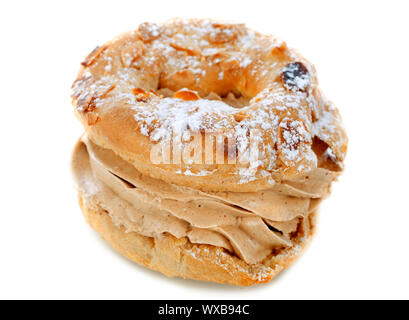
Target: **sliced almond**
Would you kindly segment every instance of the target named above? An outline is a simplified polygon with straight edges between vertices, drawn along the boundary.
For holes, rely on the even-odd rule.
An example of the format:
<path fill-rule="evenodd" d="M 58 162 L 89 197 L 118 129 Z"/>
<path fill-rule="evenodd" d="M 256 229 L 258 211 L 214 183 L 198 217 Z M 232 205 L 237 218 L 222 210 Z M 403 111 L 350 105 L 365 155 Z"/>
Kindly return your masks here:
<path fill-rule="evenodd" d="M 148 42 L 149 42 L 159 37 L 161 33 L 161 26 L 157 24 L 145 22 L 146 23 L 142 23 L 138 28 L 138 31 L 140 36 L 143 41 Z"/>
<path fill-rule="evenodd" d="M 235 113 L 233 116 L 236 122 L 240 122 L 244 120 L 245 119 L 250 119 L 251 117 L 250 115 L 244 112 L 237 112 L 239 113 Z"/>
<path fill-rule="evenodd" d="M 213 24 L 214 30 L 210 32 L 210 33 L 208 37 L 210 42 L 216 44 L 221 44 L 225 43 L 230 42 L 236 38 L 237 37 L 237 33 L 233 25 Z"/>
<path fill-rule="evenodd" d="M 137 102 L 148 102 L 152 94 L 152 93 L 147 92 L 141 88 L 134 88 L 132 91 L 135 96 Z"/>
<path fill-rule="evenodd" d="M 115 89 L 116 85 L 114 84 L 110 86 L 99 98 L 101 99 L 105 99 L 110 92 Z"/>
<path fill-rule="evenodd" d="M 200 99 L 200 97 L 196 92 L 188 90 L 180 90 L 176 92 L 175 92 L 173 97 L 176 98 L 181 99 L 185 101 L 194 101 Z"/>
<path fill-rule="evenodd" d="M 195 56 L 199 55 L 201 54 L 197 51 L 187 48 L 186 48 L 181 45 L 174 43 L 170 43 L 170 46 L 176 50 L 179 51 L 183 51 L 187 53 L 188 55 Z"/>
<path fill-rule="evenodd" d="M 129 67 L 138 59 L 142 56 L 145 50 L 145 49 L 144 45 L 142 41 L 135 41 L 137 42 L 132 42 L 122 49 L 121 54 L 121 61 L 124 67 Z"/>
<path fill-rule="evenodd" d="M 133 94 L 137 95 L 138 94 L 146 94 L 146 91 L 144 89 L 140 88 L 135 88 L 131 91 L 133 91 Z"/>
<path fill-rule="evenodd" d="M 96 105 L 95 102 L 96 98 L 94 96 L 90 98 L 88 102 L 84 105 L 83 110 L 84 113 L 92 112 L 96 109 Z"/>
<path fill-rule="evenodd" d="M 107 48 L 107 46 L 106 45 L 99 47 L 99 46 L 94 49 L 85 59 L 81 64 L 82 66 L 87 67 L 88 67 L 95 63 L 97 59 Z"/>
<path fill-rule="evenodd" d="M 303 146 L 307 145 L 312 143 L 311 138 L 306 129 L 304 124 L 301 120 L 295 119 L 291 119 L 287 118 L 282 120 L 279 126 L 278 131 L 279 144 L 278 145 L 279 156 L 282 161 L 287 164 L 293 162 L 297 160 L 294 156 L 303 151 Z"/>
<path fill-rule="evenodd" d="M 271 51 L 271 54 L 274 56 L 282 57 L 286 53 L 287 49 L 287 46 L 285 42 L 283 42 L 278 46 L 274 47 Z"/>

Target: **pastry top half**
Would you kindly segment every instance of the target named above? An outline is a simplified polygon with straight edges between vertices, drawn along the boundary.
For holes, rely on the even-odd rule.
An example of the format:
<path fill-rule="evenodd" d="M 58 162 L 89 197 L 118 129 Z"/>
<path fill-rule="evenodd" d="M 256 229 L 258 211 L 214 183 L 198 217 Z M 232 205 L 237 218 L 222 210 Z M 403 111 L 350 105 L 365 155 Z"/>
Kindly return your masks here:
<path fill-rule="evenodd" d="M 347 138 L 337 109 L 319 90 L 313 66 L 283 42 L 273 37 L 257 33 L 240 24 L 224 24 L 207 20 L 173 20 L 163 24 L 143 23 L 137 30 L 124 34 L 94 50 L 85 60 L 74 84 L 72 97 L 76 114 L 83 124 L 86 132 L 75 149 L 73 165 L 75 178 L 84 202 L 108 213 L 115 225 L 147 237 L 158 238 L 170 235 L 178 239 L 187 238 L 190 243 L 221 248 L 250 265 L 263 265 L 282 250 L 293 248 L 310 234 L 312 217 L 320 201 L 329 194 L 331 184 L 342 171 L 347 145 Z M 160 150 L 163 162 L 152 161 L 152 150 Z M 201 147 L 198 157 L 189 157 L 198 150 L 191 148 L 193 141 Z M 219 143 L 205 144 L 213 138 L 223 137 Z"/>
<path fill-rule="evenodd" d="M 205 191 L 236 191 L 255 192 L 270 188 L 282 182 L 300 185 L 313 176 L 327 173 L 335 177 L 342 169 L 347 147 L 347 139 L 337 108 L 325 98 L 319 89 L 314 67 L 281 40 L 255 32 L 240 24 L 225 24 L 207 20 L 182 20 L 176 19 L 163 24 L 143 23 L 137 30 L 126 33 L 94 50 L 85 60 L 74 84 L 72 97 L 76 114 L 83 124 L 90 139 L 98 145 L 111 150 L 130 163 L 144 175 L 178 185 L 191 187 Z M 183 138 L 186 132 L 198 135 L 203 139 L 213 133 L 234 137 L 225 154 L 225 163 L 212 163 L 208 161 L 172 161 L 168 163 L 152 163 L 152 148 L 161 143 L 172 141 L 175 135 L 182 136 L 177 146 L 182 152 L 188 144 Z M 258 156 L 256 160 L 238 161 L 239 153 L 242 157 L 250 147 L 248 141 L 250 136 L 258 142 Z"/>

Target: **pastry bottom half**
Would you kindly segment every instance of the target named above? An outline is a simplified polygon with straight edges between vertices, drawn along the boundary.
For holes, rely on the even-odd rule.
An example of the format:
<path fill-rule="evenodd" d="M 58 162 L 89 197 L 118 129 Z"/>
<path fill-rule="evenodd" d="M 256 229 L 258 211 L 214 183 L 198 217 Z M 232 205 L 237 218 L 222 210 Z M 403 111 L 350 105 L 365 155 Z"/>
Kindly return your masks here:
<path fill-rule="evenodd" d="M 309 215 L 308 230 L 298 230 L 297 237 L 293 240 L 294 246 L 274 252 L 261 263 L 257 264 L 249 264 L 220 247 L 203 244 L 193 244 L 185 237 L 179 239 L 169 234 L 165 234 L 158 238 L 149 237 L 133 232 L 126 232 L 123 227 L 117 227 L 113 222 L 108 212 L 99 205 L 80 193 L 79 202 L 84 215 L 89 225 L 118 252 L 128 259 L 138 264 L 161 273 L 169 277 L 177 277 L 232 285 L 247 286 L 268 282 L 280 272 L 289 266 L 303 251 L 309 243 L 314 233 L 317 213 L 315 212 Z"/>

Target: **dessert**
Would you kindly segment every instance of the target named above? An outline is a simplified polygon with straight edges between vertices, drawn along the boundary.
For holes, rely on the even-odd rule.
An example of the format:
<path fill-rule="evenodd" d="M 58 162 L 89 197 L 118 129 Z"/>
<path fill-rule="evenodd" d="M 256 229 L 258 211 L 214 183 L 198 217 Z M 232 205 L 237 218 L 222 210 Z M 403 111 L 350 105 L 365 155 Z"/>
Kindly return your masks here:
<path fill-rule="evenodd" d="M 314 232 L 319 202 L 330 194 L 331 183 L 341 174 L 347 147 L 347 138 L 337 108 L 323 95 L 318 86 L 315 69 L 310 63 L 279 39 L 252 31 L 242 24 L 229 24 L 206 20 L 185 20 L 175 19 L 163 24 L 143 23 L 134 31 L 126 33 L 94 50 L 85 60 L 73 85 L 72 98 L 76 114 L 86 130 L 74 149 L 72 164 L 74 176 L 79 191 L 80 205 L 89 224 L 118 251 L 131 260 L 167 275 L 237 285 L 248 285 L 267 282 L 299 256 Z"/>

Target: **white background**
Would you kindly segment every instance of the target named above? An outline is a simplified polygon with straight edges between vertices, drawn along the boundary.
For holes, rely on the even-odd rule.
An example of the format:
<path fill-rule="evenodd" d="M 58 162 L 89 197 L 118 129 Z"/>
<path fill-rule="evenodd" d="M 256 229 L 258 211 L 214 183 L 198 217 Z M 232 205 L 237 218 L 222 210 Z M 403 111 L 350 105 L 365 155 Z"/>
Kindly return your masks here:
<path fill-rule="evenodd" d="M 408 180 L 409 80 L 408 1 L 402 1 L 227 1 L 223 0 L 159 1 L 110 1 L 2 1 L 0 5 L 0 132 L 1 136 L 0 267 L 0 298 L 68 298 L 197 299 L 364 298 L 409 298 L 409 209 Z M 308 251 L 290 268 L 269 284 L 250 288 L 240 288 L 168 278 L 130 263 L 112 250 L 86 224 L 80 211 L 70 173 L 69 164 L 72 147 L 82 132 L 82 128 L 74 116 L 70 102 L 70 88 L 84 56 L 97 45 L 125 31 L 134 29 L 143 21 L 160 22 L 172 17 L 204 17 L 242 22 L 264 33 L 273 33 L 297 49 L 316 66 L 323 91 L 340 107 L 350 140 L 345 173 L 334 186 L 332 195 L 322 206 L 318 233 Z"/>

